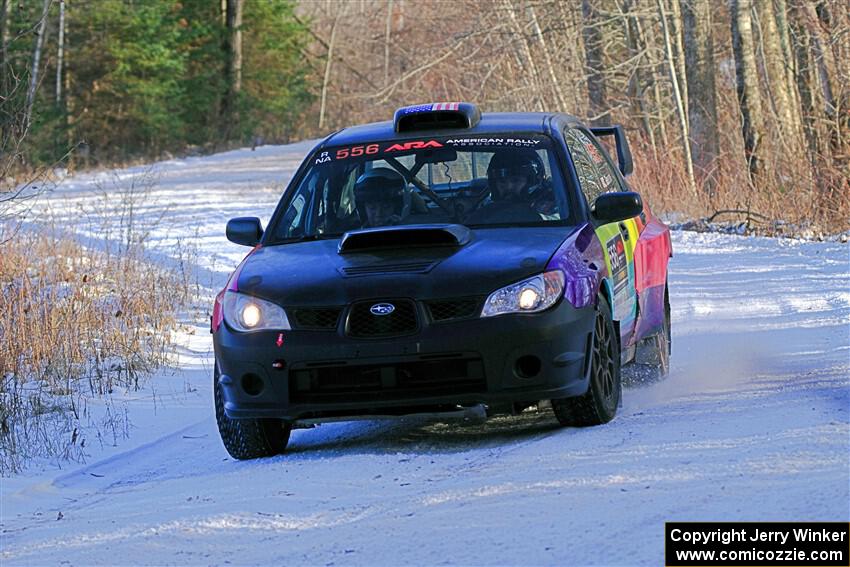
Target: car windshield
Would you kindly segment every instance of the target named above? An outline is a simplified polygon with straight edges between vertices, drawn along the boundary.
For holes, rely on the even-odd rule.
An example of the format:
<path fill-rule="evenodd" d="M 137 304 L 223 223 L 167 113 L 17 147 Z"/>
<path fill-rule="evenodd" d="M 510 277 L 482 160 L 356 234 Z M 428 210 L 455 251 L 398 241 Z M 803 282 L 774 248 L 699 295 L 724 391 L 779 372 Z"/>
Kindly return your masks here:
<path fill-rule="evenodd" d="M 335 237 L 352 230 L 389 226 L 444 223 L 460 223 L 474 228 L 493 226 L 541 226 L 564 223 L 569 217 L 568 203 L 562 175 L 549 137 L 538 135 L 512 133 L 485 137 L 424 137 L 420 139 L 380 142 L 324 148 L 309 157 L 310 166 L 291 196 L 284 196 L 285 208 L 275 217 L 270 228 L 271 242 L 283 242 L 308 238 Z"/>

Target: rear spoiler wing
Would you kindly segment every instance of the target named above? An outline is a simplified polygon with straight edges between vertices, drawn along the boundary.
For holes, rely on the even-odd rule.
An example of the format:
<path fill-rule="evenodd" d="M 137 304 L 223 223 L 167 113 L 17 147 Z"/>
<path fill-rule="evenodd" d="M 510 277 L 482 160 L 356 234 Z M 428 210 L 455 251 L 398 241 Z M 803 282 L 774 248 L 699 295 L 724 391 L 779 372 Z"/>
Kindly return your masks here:
<path fill-rule="evenodd" d="M 624 129 L 621 125 L 612 125 L 614 126 L 594 127 L 588 128 L 596 137 L 613 136 L 615 140 L 618 165 L 621 172 L 624 176 L 630 175 L 633 171 L 633 162 L 632 157 Z"/>

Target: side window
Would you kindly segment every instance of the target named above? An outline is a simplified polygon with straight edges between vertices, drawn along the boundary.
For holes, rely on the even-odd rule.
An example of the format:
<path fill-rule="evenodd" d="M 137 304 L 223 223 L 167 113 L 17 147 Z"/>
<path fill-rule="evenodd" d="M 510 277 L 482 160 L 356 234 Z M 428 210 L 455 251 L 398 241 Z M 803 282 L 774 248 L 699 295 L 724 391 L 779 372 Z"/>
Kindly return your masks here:
<path fill-rule="evenodd" d="M 354 186 L 359 173 L 359 169 L 353 169 L 349 173 L 340 192 L 339 206 L 336 209 L 336 215 L 338 219 L 344 218 L 352 214 L 355 208 L 354 197 Z"/>
<path fill-rule="evenodd" d="M 587 147 L 595 147 L 586 135 L 578 130 L 570 129 L 565 132 L 565 138 L 573 161 L 575 165 L 577 175 L 583 192 L 586 198 L 588 203 L 592 203 L 598 196 L 607 190 L 601 179 L 594 164 L 594 160 L 588 151 Z"/>
<path fill-rule="evenodd" d="M 600 176 L 600 181 L 603 188 L 603 192 L 614 192 L 622 190 L 619 184 L 617 173 L 614 169 L 609 159 L 605 156 L 605 152 L 600 145 L 598 140 L 592 138 L 583 132 L 578 130 L 578 132 Z"/>
<path fill-rule="evenodd" d="M 306 219 L 305 210 L 304 210 L 310 196 L 315 189 L 317 182 L 318 174 L 314 172 L 308 180 L 302 184 L 298 191 L 290 203 L 280 223 L 276 236 L 278 238 L 292 238 L 304 235 L 304 222 Z"/>

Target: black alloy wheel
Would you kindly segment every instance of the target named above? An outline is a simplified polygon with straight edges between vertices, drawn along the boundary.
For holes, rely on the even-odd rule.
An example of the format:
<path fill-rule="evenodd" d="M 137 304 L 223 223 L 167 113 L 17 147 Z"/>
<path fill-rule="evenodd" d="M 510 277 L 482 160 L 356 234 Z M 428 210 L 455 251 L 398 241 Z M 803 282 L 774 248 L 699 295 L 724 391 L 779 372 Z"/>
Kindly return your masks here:
<path fill-rule="evenodd" d="M 601 296 L 598 301 L 591 352 L 589 384 L 587 392 L 580 396 L 552 400 L 552 406 L 559 423 L 566 426 L 587 426 L 598 425 L 609 422 L 616 414 L 621 394 L 620 357 L 619 344 L 616 337 L 610 309 L 605 298 Z"/>

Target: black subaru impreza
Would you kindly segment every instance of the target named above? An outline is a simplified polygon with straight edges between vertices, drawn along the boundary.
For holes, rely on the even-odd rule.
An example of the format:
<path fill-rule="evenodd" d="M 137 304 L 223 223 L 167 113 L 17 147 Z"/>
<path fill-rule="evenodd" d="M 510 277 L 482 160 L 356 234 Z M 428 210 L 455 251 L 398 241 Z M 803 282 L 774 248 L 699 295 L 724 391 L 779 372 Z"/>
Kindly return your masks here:
<path fill-rule="evenodd" d="M 582 426 L 605 423 L 614 417 L 621 397 L 620 367 L 644 350 L 660 374 L 666 372 L 670 335 L 666 269 L 671 250 L 668 230 L 629 188 L 624 176 L 633 170 L 627 143 L 621 127 L 587 128 L 572 116 L 540 113 L 480 113 L 475 104 L 435 103 L 398 109 L 393 120 L 341 130 L 320 141 L 294 175 L 265 231 L 257 218 L 234 218 L 227 223 L 227 239 L 252 248 L 216 299 L 212 319 L 216 363 L 214 381 L 216 419 L 224 445 L 232 456 L 243 460 L 283 452 L 294 424 L 421 414 L 457 416 L 516 412 L 535 405 L 550 405 L 561 424 Z M 613 136 L 618 160 L 614 162 L 596 136 Z"/>

